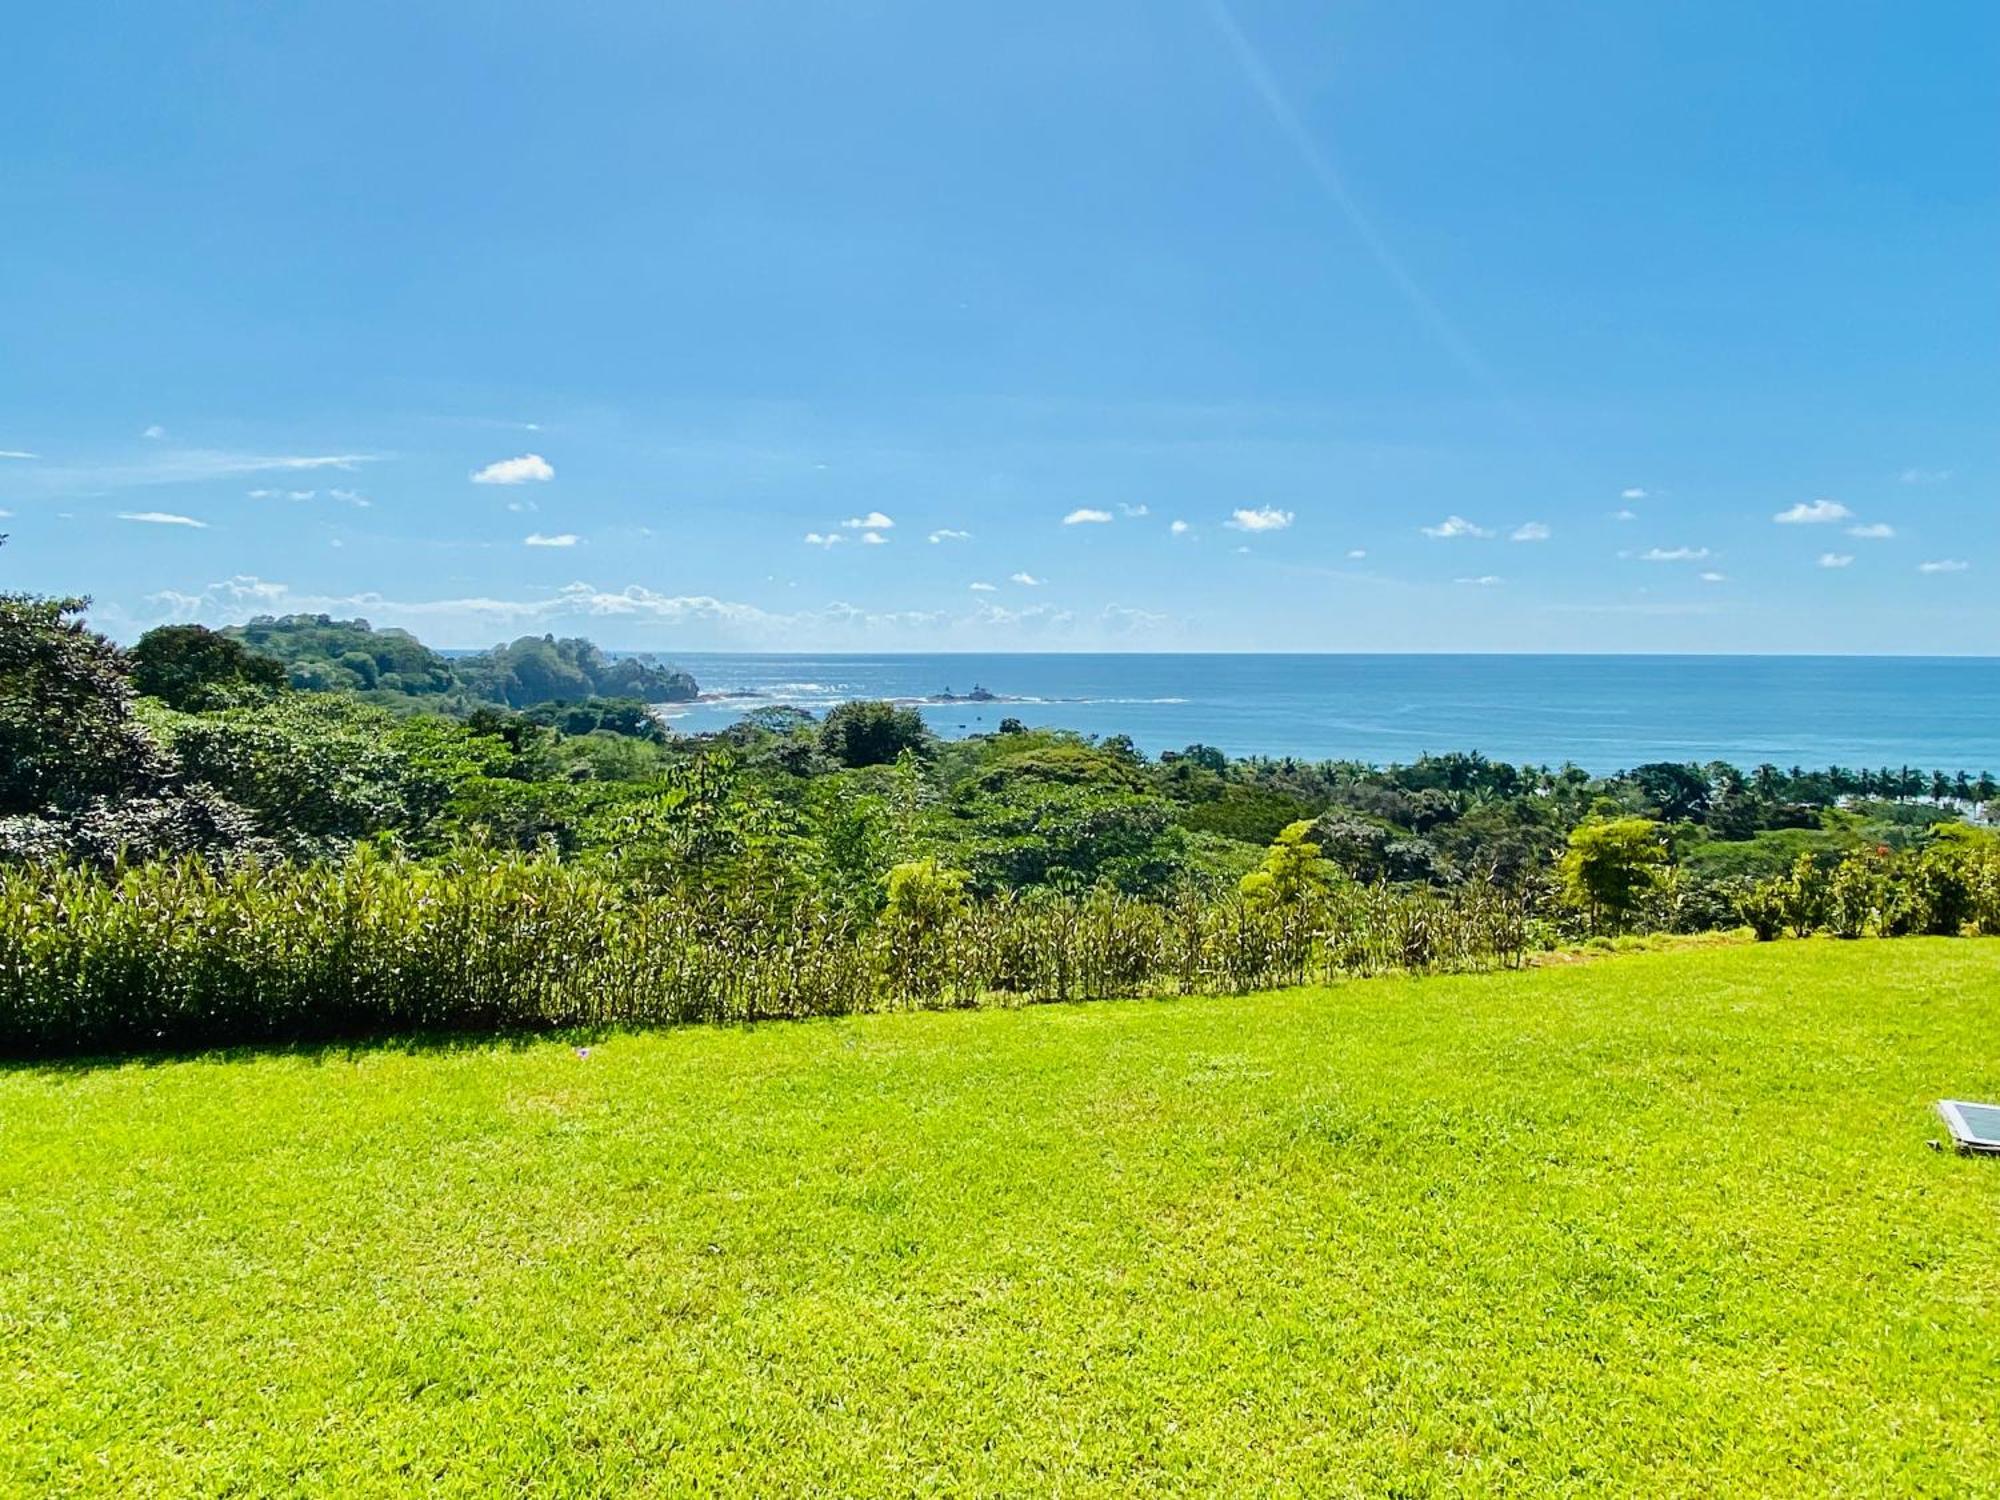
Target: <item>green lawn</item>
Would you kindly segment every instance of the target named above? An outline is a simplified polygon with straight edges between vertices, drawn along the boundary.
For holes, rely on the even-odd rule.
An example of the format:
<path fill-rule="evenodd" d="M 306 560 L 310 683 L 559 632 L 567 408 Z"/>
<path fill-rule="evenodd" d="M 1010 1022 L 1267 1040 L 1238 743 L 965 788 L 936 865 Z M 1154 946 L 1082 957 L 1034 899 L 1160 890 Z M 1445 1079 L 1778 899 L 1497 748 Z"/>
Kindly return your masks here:
<path fill-rule="evenodd" d="M 1642 955 L 1515 975 L 1364 982 L 1316 992 L 611 1035 L 594 1043 L 343 1049 L 0 1074 L 0 1480 L 17 1492 L 877 1494 L 1988 1493 L 2000 1490 L 2000 1163 L 1928 1151 L 1939 1095 L 2000 1096 L 2000 942 L 1779 943 Z"/>

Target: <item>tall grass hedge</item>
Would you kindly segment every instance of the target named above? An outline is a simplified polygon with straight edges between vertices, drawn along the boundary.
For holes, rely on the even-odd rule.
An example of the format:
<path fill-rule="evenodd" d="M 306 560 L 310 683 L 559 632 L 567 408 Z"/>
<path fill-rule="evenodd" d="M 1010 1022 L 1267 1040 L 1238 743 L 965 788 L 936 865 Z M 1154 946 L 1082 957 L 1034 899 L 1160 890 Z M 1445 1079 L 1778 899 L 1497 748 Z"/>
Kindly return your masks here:
<path fill-rule="evenodd" d="M 105 872 L 48 863 L 0 866 L 0 1053 L 21 1056 L 156 1049 L 422 1031 L 475 1031 L 837 1015 L 863 1010 L 1257 988 L 1394 969 L 1453 970 L 1516 965 L 1529 941 L 1529 915 L 1518 898 L 1481 886 L 1457 894 L 1350 887 L 1277 906 L 1192 893 L 1165 907 L 1105 892 L 1065 898 L 899 903 L 867 922 L 816 904 L 703 903 L 636 892 L 545 855 L 422 864 L 365 852 L 338 863 L 212 866 L 196 861 L 147 863 Z"/>

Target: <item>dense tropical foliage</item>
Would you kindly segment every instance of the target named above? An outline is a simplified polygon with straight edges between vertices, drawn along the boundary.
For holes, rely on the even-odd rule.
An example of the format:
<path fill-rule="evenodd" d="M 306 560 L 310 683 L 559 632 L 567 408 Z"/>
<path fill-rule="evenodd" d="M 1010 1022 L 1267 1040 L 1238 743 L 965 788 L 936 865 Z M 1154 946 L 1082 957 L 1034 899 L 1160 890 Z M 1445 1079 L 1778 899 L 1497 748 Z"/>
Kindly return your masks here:
<path fill-rule="evenodd" d="M 1454 753 L 1396 766 L 1233 758 L 1206 746 L 1149 758 L 1128 742 L 1003 724 L 1000 733 L 940 742 L 911 708 L 855 702 L 825 716 L 767 709 L 714 736 L 675 736 L 634 696 L 603 697 L 598 686 L 657 687 L 652 664 L 607 661 L 587 643 L 533 640 L 447 667 L 401 632 L 376 632 L 374 694 L 324 689 L 312 665 L 358 628 L 302 616 L 225 633 L 166 626 L 124 653 L 83 626 L 79 600 L 0 597 L 0 1046 L 40 1051 L 396 1028 L 846 1012 L 870 1007 L 1267 985 L 1344 972 L 1507 965 L 1535 946 L 1747 925 L 1759 935 L 2000 932 L 2000 850 L 1973 815 L 1997 790 L 1987 775 L 1654 764 L 1609 777 Z M 388 706 L 382 685 L 459 713 Z M 279 638 L 293 654 L 284 680 L 262 653 Z"/>

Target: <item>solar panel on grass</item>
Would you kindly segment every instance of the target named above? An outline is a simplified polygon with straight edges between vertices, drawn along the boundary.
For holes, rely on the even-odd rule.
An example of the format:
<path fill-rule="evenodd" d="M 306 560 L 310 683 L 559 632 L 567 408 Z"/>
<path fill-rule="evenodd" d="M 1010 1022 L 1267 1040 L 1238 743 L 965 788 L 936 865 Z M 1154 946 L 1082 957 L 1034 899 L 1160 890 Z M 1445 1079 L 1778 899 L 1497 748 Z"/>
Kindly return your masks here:
<path fill-rule="evenodd" d="M 1942 1100 L 1937 1107 L 1960 1150 L 2000 1153 L 2000 1105 L 1950 1100 Z"/>

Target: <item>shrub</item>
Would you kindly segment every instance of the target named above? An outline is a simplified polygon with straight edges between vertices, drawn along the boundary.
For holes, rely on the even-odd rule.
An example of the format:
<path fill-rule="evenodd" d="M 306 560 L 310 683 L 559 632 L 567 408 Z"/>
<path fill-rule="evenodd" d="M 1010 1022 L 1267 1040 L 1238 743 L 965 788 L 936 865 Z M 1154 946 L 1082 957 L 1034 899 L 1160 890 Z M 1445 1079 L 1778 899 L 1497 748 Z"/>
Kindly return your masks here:
<path fill-rule="evenodd" d="M 1849 856 L 1835 870 L 1828 885 L 1826 923 L 1838 938 L 1853 939 L 1864 936 L 1870 925 L 1877 921 L 1883 883 L 1876 870 L 1865 859 Z"/>
<path fill-rule="evenodd" d="M 942 868 L 934 858 L 895 865 L 885 879 L 887 900 L 879 922 L 880 964 L 889 994 L 908 1003 L 926 1003 L 951 990 L 964 999 L 977 999 L 978 985 L 966 985 L 952 940 L 954 927 L 965 918 L 968 905 L 965 890 L 968 878 L 964 872 Z"/>
<path fill-rule="evenodd" d="M 1644 911 L 1649 925 L 1656 930 L 1682 934 L 1699 933 L 1727 929 L 1737 923 L 1742 881 L 1709 878 L 1683 865 L 1662 871 Z"/>
<path fill-rule="evenodd" d="M 1912 921 L 1916 930 L 1929 935 L 1958 935 L 1974 915 L 1974 894 L 1968 857 L 1960 848 L 1946 844 L 1935 844 L 1925 849 L 1910 866 L 1907 879 Z"/>
<path fill-rule="evenodd" d="M 1978 861 L 1971 872 L 1970 887 L 1972 921 L 1979 934 L 1987 936 L 2000 935 L 2000 857 L 1990 855 Z"/>
<path fill-rule="evenodd" d="M 1183 893 L 1170 908 L 1102 888 L 1081 895 L 971 902 L 961 873 L 921 860 L 892 871 L 881 919 L 856 931 L 848 910 L 811 897 L 775 905 L 755 891 L 645 893 L 549 855 L 495 856 L 471 851 L 428 865 L 362 850 L 342 862 L 305 865 L 157 861 L 103 873 L 65 863 L 0 866 L 0 1052 L 14 1055 L 199 1046 L 423 1030 L 491 1030 L 841 1014 L 876 1007 L 973 1003 L 996 992 L 1037 1001 L 1196 990 L 1242 991 L 1398 968 L 1457 970 L 1518 964 L 1530 919 L 1521 899 L 1480 887 L 1456 894 L 1376 888 L 1313 893 L 1283 906 Z"/>
<path fill-rule="evenodd" d="M 1801 853 L 1797 857 L 1789 874 L 1776 883 L 1784 921 L 1795 937 L 1806 938 L 1824 921 L 1829 899 L 1828 882 L 1811 853 Z"/>
<path fill-rule="evenodd" d="M 1745 924 L 1750 927 L 1757 941 L 1771 941 L 1786 928 L 1789 880 L 1782 877 L 1771 877 L 1742 887 L 1738 897 L 1738 912 Z"/>

